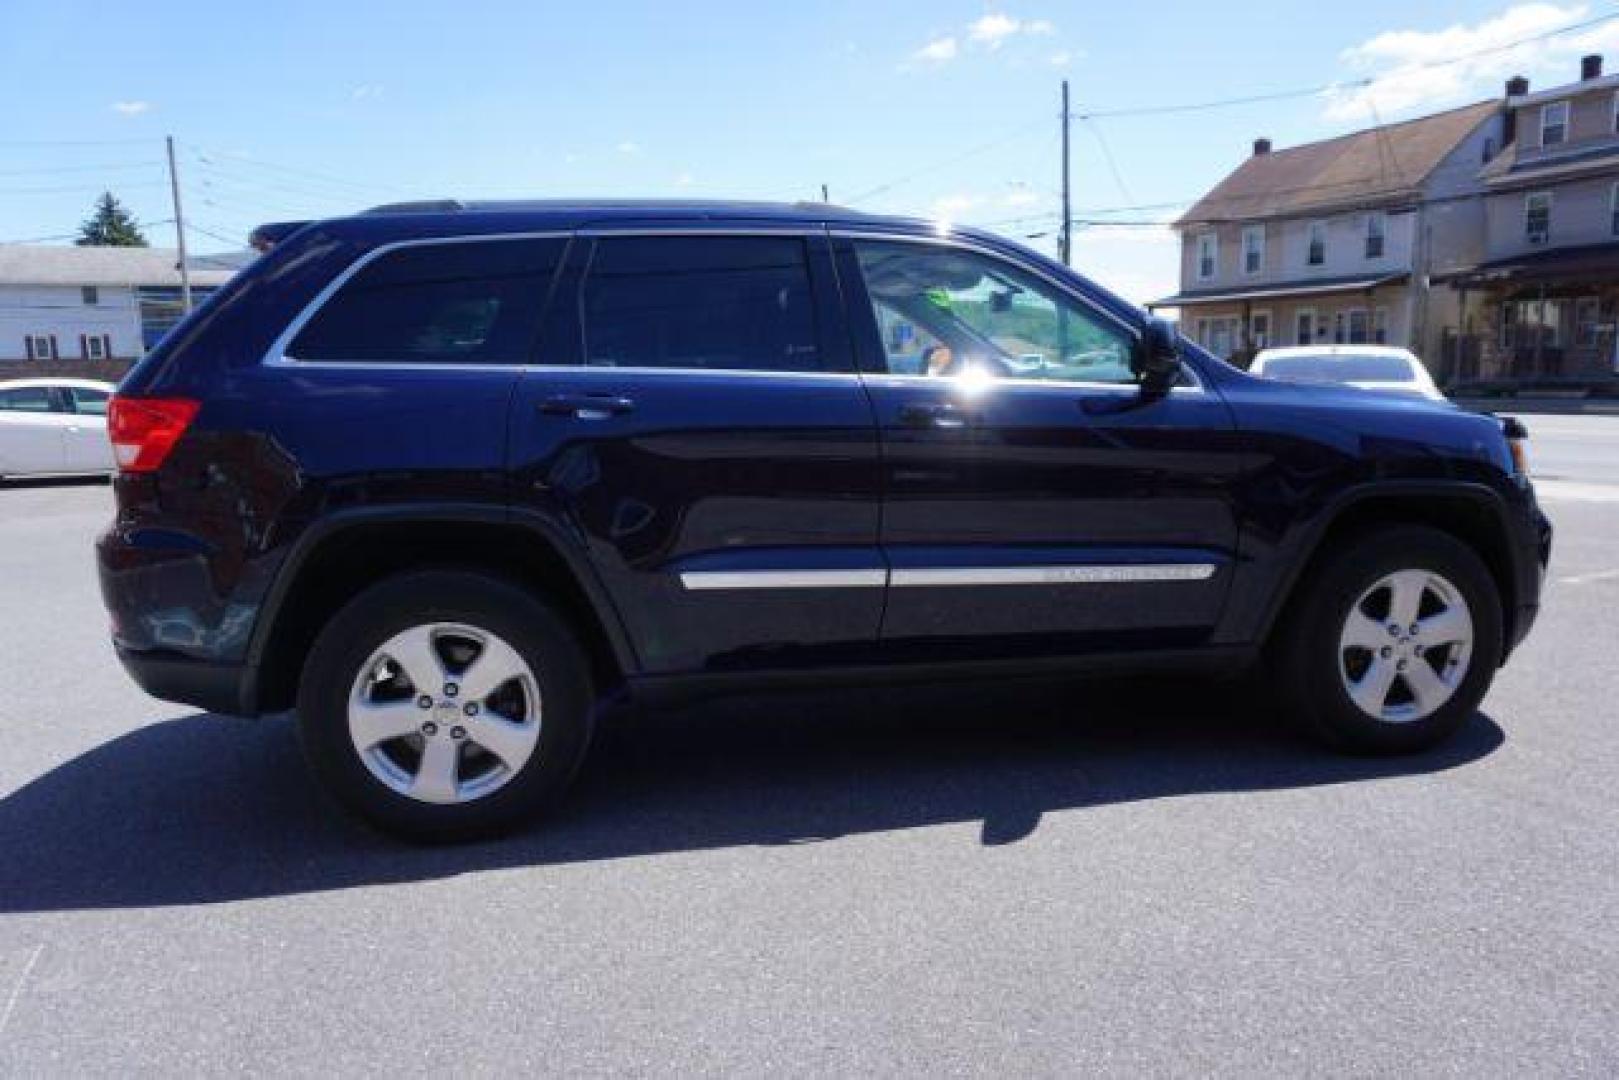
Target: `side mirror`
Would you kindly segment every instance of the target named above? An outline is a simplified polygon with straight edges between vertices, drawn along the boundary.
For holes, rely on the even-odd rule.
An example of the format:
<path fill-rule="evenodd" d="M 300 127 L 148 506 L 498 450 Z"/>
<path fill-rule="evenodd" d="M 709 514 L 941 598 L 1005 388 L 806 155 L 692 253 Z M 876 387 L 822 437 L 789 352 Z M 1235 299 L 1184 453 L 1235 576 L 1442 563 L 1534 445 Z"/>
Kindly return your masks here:
<path fill-rule="evenodd" d="M 1178 380 L 1182 369 L 1181 338 L 1174 324 L 1160 317 L 1153 316 L 1148 319 L 1134 357 L 1132 365 L 1144 391 L 1155 393 L 1166 393 Z"/>

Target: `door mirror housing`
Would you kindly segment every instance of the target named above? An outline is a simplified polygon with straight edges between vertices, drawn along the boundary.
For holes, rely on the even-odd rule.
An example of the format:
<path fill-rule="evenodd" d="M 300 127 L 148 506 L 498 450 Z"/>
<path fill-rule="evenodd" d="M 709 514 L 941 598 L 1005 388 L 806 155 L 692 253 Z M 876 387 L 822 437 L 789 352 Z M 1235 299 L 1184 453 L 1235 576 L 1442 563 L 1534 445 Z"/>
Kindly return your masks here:
<path fill-rule="evenodd" d="M 1154 315 L 1147 320 L 1133 359 L 1133 368 L 1144 391 L 1164 393 L 1178 381 L 1182 368 L 1181 338 L 1175 324 Z"/>

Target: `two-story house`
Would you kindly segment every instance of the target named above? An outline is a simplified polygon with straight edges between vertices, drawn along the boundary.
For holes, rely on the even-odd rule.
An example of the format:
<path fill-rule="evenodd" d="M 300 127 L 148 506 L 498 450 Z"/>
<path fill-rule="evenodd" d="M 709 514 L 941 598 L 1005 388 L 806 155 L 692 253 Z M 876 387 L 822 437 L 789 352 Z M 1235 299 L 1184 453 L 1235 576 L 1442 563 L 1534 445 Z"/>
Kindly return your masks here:
<path fill-rule="evenodd" d="M 152 248 L 92 246 L 0 245 L 0 379 L 39 375 L 86 375 L 116 380 L 182 316 L 181 279 L 176 251 Z M 241 261 L 235 257 L 196 256 L 187 261 L 194 303 L 232 278 Z"/>
<path fill-rule="evenodd" d="M 1503 150 L 1480 173 L 1485 209 L 1485 253 L 1478 266 L 1446 278 L 1461 298 L 1457 338 L 1470 347 L 1460 350 L 1458 377 L 1462 380 L 1589 384 L 1619 377 L 1619 106 L 1619 75 L 1603 75 L 1601 56 L 1583 57 L 1579 81 L 1534 93 L 1520 77 L 1508 82 Z"/>
<path fill-rule="evenodd" d="M 1255 140 L 1253 154 L 1174 223 L 1182 239 L 1180 291 L 1148 306 L 1179 309 L 1183 331 L 1217 354 L 1244 362 L 1257 350 L 1272 344 L 1379 343 L 1407 345 L 1422 355 L 1437 349 L 1441 328 L 1456 321 L 1454 293 L 1429 287 L 1432 275 L 1476 265 L 1482 256 L 1482 206 L 1475 194 L 1479 169 L 1501 145 L 1502 108 L 1496 100 L 1286 149 L 1275 150 L 1268 139 Z"/>

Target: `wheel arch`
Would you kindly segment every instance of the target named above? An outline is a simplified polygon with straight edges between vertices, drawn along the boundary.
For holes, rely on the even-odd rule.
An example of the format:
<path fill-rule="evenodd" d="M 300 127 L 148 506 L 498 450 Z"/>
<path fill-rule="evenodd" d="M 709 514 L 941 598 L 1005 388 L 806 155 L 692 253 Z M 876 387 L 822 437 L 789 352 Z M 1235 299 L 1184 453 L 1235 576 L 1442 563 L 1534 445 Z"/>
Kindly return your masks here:
<path fill-rule="evenodd" d="M 1422 525 L 1452 535 L 1473 549 L 1485 564 L 1500 594 L 1504 658 L 1514 637 L 1512 624 L 1519 610 L 1519 590 L 1507 507 L 1499 494 L 1482 484 L 1437 482 L 1370 485 L 1347 492 L 1324 513 L 1292 563 L 1293 570 L 1270 604 L 1257 639 L 1267 643 L 1276 627 L 1283 624 L 1300 592 L 1300 587 L 1330 555 L 1359 534 L 1386 525 Z"/>
<path fill-rule="evenodd" d="M 486 571 L 530 588 L 554 603 L 580 628 L 598 686 L 611 687 L 638 670 L 638 660 L 616 611 L 585 556 L 560 525 L 537 513 L 513 513 L 502 507 L 440 506 L 401 508 L 362 508 L 336 515 L 305 531 L 288 555 L 262 605 L 248 649 L 249 684 L 243 693 L 252 714 L 288 709 L 296 697 L 298 678 L 306 655 L 321 627 L 357 592 L 396 573 L 427 567 L 449 567 Z"/>

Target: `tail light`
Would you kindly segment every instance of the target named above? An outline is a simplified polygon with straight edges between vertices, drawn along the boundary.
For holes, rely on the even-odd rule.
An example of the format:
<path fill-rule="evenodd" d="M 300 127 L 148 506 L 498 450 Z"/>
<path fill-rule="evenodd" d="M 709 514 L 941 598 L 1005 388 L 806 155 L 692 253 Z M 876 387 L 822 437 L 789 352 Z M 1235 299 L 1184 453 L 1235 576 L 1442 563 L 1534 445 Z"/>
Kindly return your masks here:
<path fill-rule="evenodd" d="M 108 431 L 117 464 L 121 471 L 128 473 L 150 472 L 159 468 L 188 428 L 200 406 L 196 400 L 177 398 L 144 398 L 113 395 L 108 410 Z"/>

